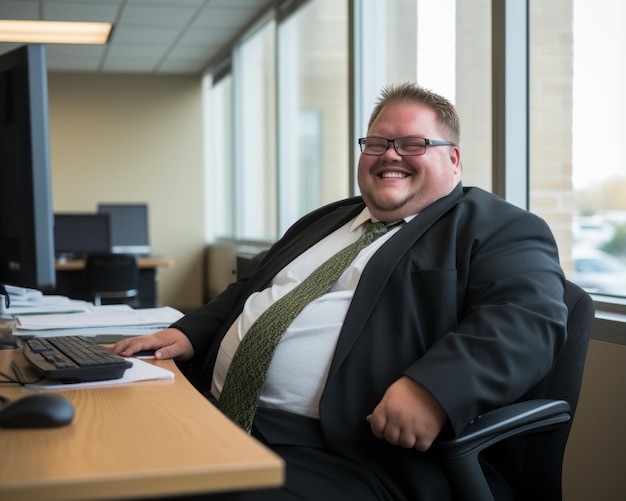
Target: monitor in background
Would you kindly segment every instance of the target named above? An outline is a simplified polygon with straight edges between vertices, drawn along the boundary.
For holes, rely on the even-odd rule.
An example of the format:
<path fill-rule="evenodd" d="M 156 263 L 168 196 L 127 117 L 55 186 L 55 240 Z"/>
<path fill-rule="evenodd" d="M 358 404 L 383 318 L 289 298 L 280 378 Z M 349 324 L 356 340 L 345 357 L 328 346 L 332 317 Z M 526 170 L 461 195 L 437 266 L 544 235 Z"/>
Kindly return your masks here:
<path fill-rule="evenodd" d="M 54 256 L 53 225 L 49 139 L 47 80 L 45 50 L 43 46 L 28 45 L 0 55 L 0 283 L 39 289 L 45 291 L 52 290 L 56 283 Z"/>
<path fill-rule="evenodd" d="M 111 248 L 110 233 L 110 224 L 108 215 L 95 213 L 55 213 L 54 218 L 54 228 L 55 254 L 58 259 L 80 259 L 85 258 L 87 254 L 98 252 L 110 252 Z"/>
<path fill-rule="evenodd" d="M 148 205 L 144 203 L 130 203 L 126 204 L 118 203 L 100 203 L 98 206 L 98 213 L 109 214 L 111 227 L 111 249 L 113 253 L 125 253 L 145 256 L 150 255 L 151 251 L 148 227 Z"/>

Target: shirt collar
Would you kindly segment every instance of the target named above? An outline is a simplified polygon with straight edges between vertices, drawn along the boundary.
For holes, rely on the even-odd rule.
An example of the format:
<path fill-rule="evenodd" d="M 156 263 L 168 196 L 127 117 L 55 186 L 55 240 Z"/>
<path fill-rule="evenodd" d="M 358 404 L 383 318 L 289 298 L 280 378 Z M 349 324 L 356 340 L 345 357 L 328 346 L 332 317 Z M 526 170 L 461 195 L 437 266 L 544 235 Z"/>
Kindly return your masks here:
<path fill-rule="evenodd" d="M 370 208 L 365 207 L 362 211 L 353 221 L 350 227 L 350 232 L 355 230 L 368 221 L 371 220 L 374 222 L 380 221 L 373 217 L 369 209 Z M 409 222 L 418 215 L 417 212 L 416 214 L 410 215 L 400 220 L 389 223 L 390 225 L 394 225 L 400 222 L 400 221 Z"/>

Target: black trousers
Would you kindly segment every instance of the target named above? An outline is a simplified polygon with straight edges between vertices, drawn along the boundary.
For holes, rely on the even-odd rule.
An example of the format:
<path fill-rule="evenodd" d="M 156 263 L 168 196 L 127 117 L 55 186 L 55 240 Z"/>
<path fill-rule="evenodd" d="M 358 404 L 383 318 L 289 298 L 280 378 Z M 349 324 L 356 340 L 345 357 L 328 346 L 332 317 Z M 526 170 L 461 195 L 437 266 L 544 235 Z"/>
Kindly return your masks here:
<path fill-rule="evenodd" d="M 182 497 L 177 496 L 176 500 L 193 501 L 351 501 L 450 501 L 453 497 L 446 479 L 441 470 L 427 460 L 416 474 L 425 479 L 423 492 L 417 495 L 419 499 L 407 499 L 394 480 L 386 475 L 382 470 L 373 471 L 368 467 L 338 456 L 329 449 L 317 420 L 269 409 L 258 409 L 251 434 L 285 460 L 285 483 L 281 488 L 263 489 Z M 504 490 L 496 489 L 493 494 L 497 500 L 512 500 L 508 486 L 503 483 Z"/>
<path fill-rule="evenodd" d="M 264 489 L 177 498 L 189 501 L 292 501 L 298 500 L 317 501 L 403 501 L 404 497 L 398 492 L 393 493 L 368 469 L 351 461 L 338 457 L 329 450 L 325 442 L 317 420 L 273 410 L 259 409 L 255 417 L 255 425 L 252 430 L 251 434 L 279 455 L 285 462 L 285 484 L 280 488 Z"/>

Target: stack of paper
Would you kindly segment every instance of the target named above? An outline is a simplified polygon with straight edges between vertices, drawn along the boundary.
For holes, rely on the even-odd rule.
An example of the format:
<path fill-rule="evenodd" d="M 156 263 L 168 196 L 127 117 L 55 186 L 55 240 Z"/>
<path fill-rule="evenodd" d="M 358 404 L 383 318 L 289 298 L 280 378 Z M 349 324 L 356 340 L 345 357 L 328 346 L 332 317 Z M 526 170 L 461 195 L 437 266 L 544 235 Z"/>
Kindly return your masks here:
<path fill-rule="evenodd" d="M 72 300 L 65 296 L 53 295 L 45 295 L 40 291 L 32 289 L 6 285 L 5 287 L 9 296 L 10 306 L 7 308 L 4 300 L 0 301 L 0 316 L 5 317 L 14 317 L 18 315 L 62 313 L 69 313 L 86 312 L 90 310 L 90 303 L 86 301 Z"/>
<path fill-rule="evenodd" d="M 19 315 L 15 317 L 15 336 L 36 336 L 83 335 L 90 336 L 107 334 L 124 335 L 140 335 L 152 333 L 164 329 L 183 316 L 182 312 L 170 307 L 133 309 L 125 305 L 112 305 L 103 307 L 94 307 L 88 312 L 83 313 L 35 315 Z"/>

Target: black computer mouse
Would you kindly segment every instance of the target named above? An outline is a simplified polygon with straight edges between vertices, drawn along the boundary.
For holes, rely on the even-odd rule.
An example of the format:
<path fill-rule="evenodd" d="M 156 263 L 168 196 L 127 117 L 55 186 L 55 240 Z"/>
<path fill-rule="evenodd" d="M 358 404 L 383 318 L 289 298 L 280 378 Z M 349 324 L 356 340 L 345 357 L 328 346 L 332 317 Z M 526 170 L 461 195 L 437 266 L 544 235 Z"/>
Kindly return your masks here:
<path fill-rule="evenodd" d="M 44 393 L 25 396 L 15 400 L 10 400 L 0 405 L 0 428 L 42 428 L 59 427 L 70 423 L 74 417 L 74 409 L 72 403 L 65 397 L 59 394 L 53 393 Z"/>

